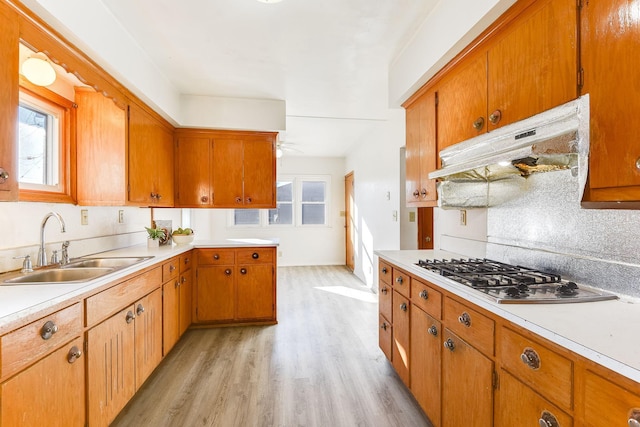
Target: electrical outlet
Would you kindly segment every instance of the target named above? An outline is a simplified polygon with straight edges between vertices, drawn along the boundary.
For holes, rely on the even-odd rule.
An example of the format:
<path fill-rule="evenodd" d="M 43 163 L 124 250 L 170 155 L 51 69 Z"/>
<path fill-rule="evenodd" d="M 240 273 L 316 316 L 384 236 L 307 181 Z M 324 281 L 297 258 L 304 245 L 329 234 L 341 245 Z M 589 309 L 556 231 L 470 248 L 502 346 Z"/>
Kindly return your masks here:
<path fill-rule="evenodd" d="M 282 251 L 278 251 L 278 257 L 282 257 Z"/>
<path fill-rule="evenodd" d="M 87 209 L 82 209 L 81 212 L 81 225 L 88 225 L 89 220 L 88 211 Z"/>
<path fill-rule="evenodd" d="M 415 222 L 416 220 L 416 213 L 414 212 L 409 212 L 409 222 Z"/>
<path fill-rule="evenodd" d="M 124 223 L 124 210 L 119 210 L 118 213 L 118 223 Z"/>
<path fill-rule="evenodd" d="M 466 226 L 467 222 L 467 215 L 466 210 L 460 210 L 460 225 L 465 226 Z"/>

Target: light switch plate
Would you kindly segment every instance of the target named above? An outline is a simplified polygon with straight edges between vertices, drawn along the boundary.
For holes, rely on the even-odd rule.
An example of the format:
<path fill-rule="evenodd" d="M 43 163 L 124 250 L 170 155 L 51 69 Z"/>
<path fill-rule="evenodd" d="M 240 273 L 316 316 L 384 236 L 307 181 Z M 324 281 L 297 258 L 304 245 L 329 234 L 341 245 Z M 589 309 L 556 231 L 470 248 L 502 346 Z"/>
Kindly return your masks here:
<path fill-rule="evenodd" d="M 88 210 L 86 209 L 82 209 L 81 212 L 81 225 L 88 225 Z"/>
<path fill-rule="evenodd" d="M 460 210 L 460 225 L 465 226 L 466 226 L 467 222 L 467 215 L 466 210 Z"/>

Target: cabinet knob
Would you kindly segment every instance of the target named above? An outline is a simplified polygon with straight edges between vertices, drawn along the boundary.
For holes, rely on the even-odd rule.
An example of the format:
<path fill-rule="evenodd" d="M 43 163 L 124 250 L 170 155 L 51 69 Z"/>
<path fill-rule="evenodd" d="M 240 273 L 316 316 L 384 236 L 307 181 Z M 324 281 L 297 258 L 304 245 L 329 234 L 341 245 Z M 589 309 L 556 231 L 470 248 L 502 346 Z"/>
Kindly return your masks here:
<path fill-rule="evenodd" d="M 628 427 L 640 427 L 640 408 L 634 408 L 629 411 Z"/>
<path fill-rule="evenodd" d="M 4 183 L 9 178 L 9 174 L 4 168 L 0 168 L 0 183 Z"/>
<path fill-rule="evenodd" d="M 226 269 L 224 273 L 226 274 L 224 275 L 229 275 L 227 276 L 231 275 L 232 271 L 231 273 L 231 269 Z"/>
<path fill-rule="evenodd" d="M 541 414 L 541 418 L 539 419 L 539 423 L 540 427 L 560 427 L 559 423 L 554 415 L 547 411 L 543 411 Z"/>
<path fill-rule="evenodd" d="M 259 259 L 259 253 L 255 252 L 253 253 L 252 254 L 252 258 L 256 260 Z"/>
<path fill-rule="evenodd" d="M 69 364 L 70 363 L 71 364 L 81 357 L 82 353 L 78 348 L 77 346 L 73 346 L 69 351 L 67 358 Z"/>
<path fill-rule="evenodd" d="M 132 311 L 128 311 L 125 319 L 127 324 L 130 324 L 135 318 L 135 316 Z"/>
<path fill-rule="evenodd" d="M 201 199 L 200 199 L 202 203 L 208 203 L 209 199 L 208 196 L 202 196 Z"/>
<path fill-rule="evenodd" d="M 420 193 L 422 197 L 422 198 L 426 198 L 428 194 L 428 192 L 426 188 L 423 188 Z"/>
<path fill-rule="evenodd" d="M 247 269 L 245 268 L 241 268 L 240 271 L 240 273 L 244 275 L 247 274 Z"/>
<path fill-rule="evenodd" d="M 142 315 L 143 312 L 144 314 L 145 309 L 142 304 L 138 304 L 137 308 L 136 309 L 136 313 L 138 316 Z"/>
<path fill-rule="evenodd" d="M 500 110 L 495 110 L 489 117 L 489 121 L 493 124 L 495 125 L 496 124 L 501 120 L 501 116 L 502 114 Z"/>
<path fill-rule="evenodd" d="M 388 289 L 385 287 L 381 289 L 381 293 L 386 295 L 388 293 Z"/>
<path fill-rule="evenodd" d="M 444 347 L 450 350 L 450 351 L 454 351 L 455 347 L 454 341 L 450 338 L 449 338 L 445 341 L 444 342 Z"/>
<path fill-rule="evenodd" d="M 169 267 L 169 271 L 171 272 L 175 271 L 176 267 L 174 265 L 170 265 Z"/>
<path fill-rule="evenodd" d="M 157 201 L 162 198 L 162 195 L 158 193 L 156 193 L 156 199 Z"/>
<path fill-rule="evenodd" d="M 420 298 L 424 299 L 425 300 L 429 299 L 428 298 L 428 294 L 427 290 L 422 290 L 419 294 Z"/>
<path fill-rule="evenodd" d="M 640 157 L 636 160 L 635 165 L 638 170 L 640 170 Z"/>
<path fill-rule="evenodd" d="M 459 323 L 460 323 L 466 326 L 466 327 L 470 327 L 471 325 L 471 319 L 470 315 L 466 312 L 463 312 L 458 318 Z"/>
<path fill-rule="evenodd" d="M 381 326 L 381 330 L 382 329 L 386 331 L 388 327 L 387 323 L 385 322 L 383 322 Z"/>
<path fill-rule="evenodd" d="M 174 283 L 174 288 L 178 288 L 180 285 L 179 281 L 177 279 Z"/>
<path fill-rule="evenodd" d="M 413 194 L 414 198 L 416 198 L 416 199 L 420 196 L 420 192 L 416 189 L 412 194 Z"/>
<path fill-rule="evenodd" d="M 539 356 L 536 351 L 532 348 L 525 348 L 523 352 L 520 357 L 521 357 L 522 362 L 532 369 L 536 370 L 540 368 L 541 361 Z"/>
<path fill-rule="evenodd" d="M 407 304 L 405 303 L 401 303 L 399 307 L 402 311 L 407 312 L 408 308 Z"/>
<path fill-rule="evenodd" d="M 158 196 L 154 193 L 152 191 L 150 194 L 150 198 L 153 199 L 154 199 Z"/>
<path fill-rule="evenodd" d="M 237 204 L 241 204 L 242 203 L 242 199 L 241 197 L 237 197 L 236 196 L 235 201 Z"/>
<path fill-rule="evenodd" d="M 484 117 L 478 117 L 473 123 L 473 127 L 474 129 L 479 131 L 480 130 L 484 127 L 484 123 L 485 123 Z"/>
<path fill-rule="evenodd" d="M 427 329 L 428 333 L 434 336 L 436 336 L 438 335 L 438 331 L 436 326 L 434 325 L 433 325 Z"/>
<path fill-rule="evenodd" d="M 183 275 L 181 278 L 181 283 L 185 283 L 186 281 L 186 279 Z"/>
<path fill-rule="evenodd" d="M 252 198 L 250 197 L 246 198 L 245 200 L 247 204 L 251 204 L 252 202 Z"/>
<path fill-rule="evenodd" d="M 398 276 L 396 279 L 396 281 L 398 284 L 402 284 L 403 282 L 403 278 L 402 276 Z"/>
<path fill-rule="evenodd" d="M 387 274 L 388 270 L 386 267 L 383 267 L 381 270 L 383 274 Z"/>
<path fill-rule="evenodd" d="M 187 265 L 190 263 L 190 258 L 184 258 L 184 264 Z"/>
<path fill-rule="evenodd" d="M 214 260 L 219 260 L 220 258 L 219 254 L 214 254 L 213 257 Z"/>
<path fill-rule="evenodd" d="M 47 340 L 51 338 L 58 330 L 58 326 L 52 321 L 47 321 L 43 326 L 41 329 L 40 334 L 43 340 Z"/>

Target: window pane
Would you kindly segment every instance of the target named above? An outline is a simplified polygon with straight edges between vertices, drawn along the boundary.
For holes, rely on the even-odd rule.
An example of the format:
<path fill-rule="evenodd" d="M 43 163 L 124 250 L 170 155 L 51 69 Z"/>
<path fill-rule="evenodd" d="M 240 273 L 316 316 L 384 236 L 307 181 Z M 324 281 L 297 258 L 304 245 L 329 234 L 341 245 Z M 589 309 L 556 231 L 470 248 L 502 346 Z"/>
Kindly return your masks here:
<path fill-rule="evenodd" d="M 259 214 L 259 209 L 238 209 L 234 211 L 234 225 L 258 225 L 260 221 Z"/>
<path fill-rule="evenodd" d="M 49 123 L 50 116 L 41 112 L 20 104 L 19 109 L 19 182 L 38 184 L 50 184 L 47 181 L 47 159 L 48 133 Z"/>
<path fill-rule="evenodd" d="M 325 182 L 321 181 L 302 181 L 302 202 L 325 202 Z"/>
<path fill-rule="evenodd" d="M 285 224 L 289 225 L 293 224 L 293 207 L 291 203 L 277 203 L 277 209 L 269 209 L 269 225 L 278 224 Z"/>
<path fill-rule="evenodd" d="M 302 225 L 325 225 L 325 204 L 302 204 Z"/>
<path fill-rule="evenodd" d="M 293 198 L 293 187 L 292 182 L 277 182 L 277 202 L 292 202 Z"/>

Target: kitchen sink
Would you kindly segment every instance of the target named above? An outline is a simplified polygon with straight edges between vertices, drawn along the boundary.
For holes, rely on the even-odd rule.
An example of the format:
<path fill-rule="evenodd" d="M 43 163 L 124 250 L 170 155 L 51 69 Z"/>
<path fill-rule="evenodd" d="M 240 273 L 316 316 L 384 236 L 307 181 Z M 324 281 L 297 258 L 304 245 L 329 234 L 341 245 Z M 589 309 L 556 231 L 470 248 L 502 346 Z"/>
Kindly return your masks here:
<path fill-rule="evenodd" d="M 67 269 L 92 268 L 110 268 L 119 269 L 131 266 L 149 259 L 152 257 L 107 257 L 103 258 L 81 258 L 73 260 L 60 268 Z"/>
<path fill-rule="evenodd" d="M 86 268 L 72 269 L 54 268 L 34 272 L 3 281 L 4 284 L 38 284 L 49 283 L 56 284 L 85 282 L 113 272 L 115 268 Z"/>

